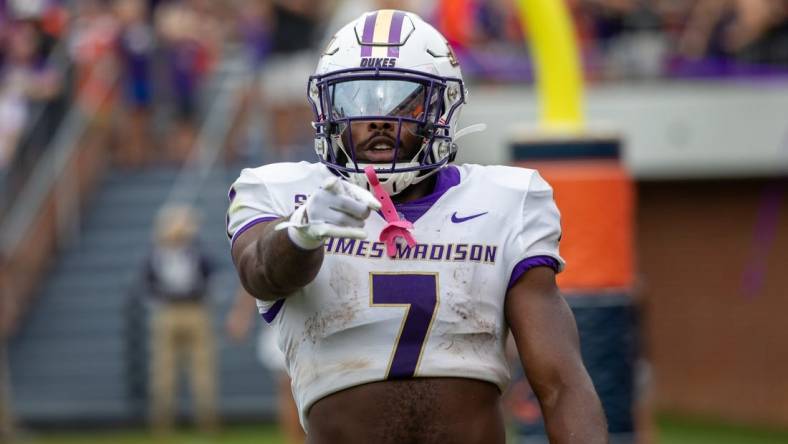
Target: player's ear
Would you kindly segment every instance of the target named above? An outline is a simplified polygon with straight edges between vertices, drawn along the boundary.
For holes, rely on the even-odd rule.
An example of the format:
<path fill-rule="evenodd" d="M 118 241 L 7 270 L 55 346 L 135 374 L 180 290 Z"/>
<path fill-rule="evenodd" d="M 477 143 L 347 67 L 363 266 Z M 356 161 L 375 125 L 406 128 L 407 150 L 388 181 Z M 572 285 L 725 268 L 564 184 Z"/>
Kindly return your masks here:
<path fill-rule="evenodd" d="M 434 134 L 435 130 L 435 126 L 433 122 L 428 121 L 424 124 L 418 126 L 416 131 L 416 135 L 426 138 L 431 138 Z"/>

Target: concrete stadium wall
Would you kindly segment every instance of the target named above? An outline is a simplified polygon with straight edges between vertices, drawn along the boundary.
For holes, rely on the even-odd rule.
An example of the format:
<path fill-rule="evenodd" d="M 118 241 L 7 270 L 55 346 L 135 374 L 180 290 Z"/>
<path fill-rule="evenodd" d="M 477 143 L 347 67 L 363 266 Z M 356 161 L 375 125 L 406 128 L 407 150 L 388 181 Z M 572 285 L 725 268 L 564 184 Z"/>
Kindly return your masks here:
<path fill-rule="evenodd" d="M 611 128 L 622 132 L 625 143 L 625 163 L 636 179 L 669 179 L 764 176 L 788 170 L 788 82 L 754 83 L 732 82 L 707 83 L 626 84 L 593 88 L 588 91 L 586 108 L 590 128 Z M 509 163 L 507 145 L 515 128 L 519 126 L 535 128 L 538 119 L 536 98 L 532 90 L 519 87 L 470 85 L 469 102 L 462 111 L 461 126 L 482 122 L 488 125 L 488 131 L 469 135 L 460 141 L 459 161 L 475 163 Z"/>

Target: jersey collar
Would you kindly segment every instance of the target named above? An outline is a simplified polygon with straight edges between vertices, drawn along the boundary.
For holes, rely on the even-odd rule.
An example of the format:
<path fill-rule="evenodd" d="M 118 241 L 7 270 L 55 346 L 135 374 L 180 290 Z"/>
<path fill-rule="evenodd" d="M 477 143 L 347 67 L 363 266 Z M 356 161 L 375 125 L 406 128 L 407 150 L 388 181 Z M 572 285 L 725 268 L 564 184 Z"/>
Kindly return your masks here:
<path fill-rule="evenodd" d="M 460 183 L 460 171 L 455 165 L 450 165 L 440 169 L 436 174 L 436 181 L 434 189 L 430 194 L 421 198 L 406 203 L 394 204 L 397 210 L 407 221 L 414 222 L 422 216 L 451 188 Z"/>

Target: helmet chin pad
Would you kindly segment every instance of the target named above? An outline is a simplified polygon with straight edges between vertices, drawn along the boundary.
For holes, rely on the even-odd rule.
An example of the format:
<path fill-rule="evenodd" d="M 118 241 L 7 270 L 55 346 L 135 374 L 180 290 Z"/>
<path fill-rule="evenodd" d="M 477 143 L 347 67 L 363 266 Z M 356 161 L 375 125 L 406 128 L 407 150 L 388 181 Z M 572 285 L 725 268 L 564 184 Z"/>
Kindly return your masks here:
<path fill-rule="evenodd" d="M 392 164 L 374 164 L 358 163 L 358 169 L 363 171 L 366 166 L 370 165 L 374 167 L 380 183 L 386 192 L 390 195 L 395 195 L 401 192 L 411 185 L 419 182 L 423 178 L 419 176 L 420 171 L 395 172 L 390 172 Z M 371 191 L 372 188 L 364 172 L 354 172 L 352 173 L 346 173 L 349 181 L 356 185 Z M 418 162 L 409 162 L 405 163 L 397 163 L 397 166 L 408 168 L 420 166 Z M 348 168 L 356 168 L 356 165 L 351 162 L 346 164 Z"/>

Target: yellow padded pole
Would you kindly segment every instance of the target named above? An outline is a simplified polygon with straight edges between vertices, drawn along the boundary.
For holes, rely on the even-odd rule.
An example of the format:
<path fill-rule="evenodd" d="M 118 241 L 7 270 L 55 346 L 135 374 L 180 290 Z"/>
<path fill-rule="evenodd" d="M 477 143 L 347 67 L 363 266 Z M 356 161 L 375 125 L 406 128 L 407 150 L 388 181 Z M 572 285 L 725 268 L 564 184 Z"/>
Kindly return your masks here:
<path fill-rule="evenodd" d="M 580 130 L 585 122 L 583 110 L 583 80 L 574 28 L 565 0 L 517 0 L 521 22 L 525 26 L 535 67 L 537 93 L 540 101 L 540 126 L 547 131 Z"/>

